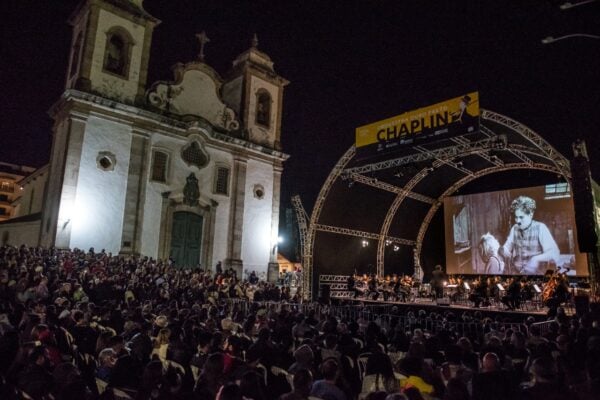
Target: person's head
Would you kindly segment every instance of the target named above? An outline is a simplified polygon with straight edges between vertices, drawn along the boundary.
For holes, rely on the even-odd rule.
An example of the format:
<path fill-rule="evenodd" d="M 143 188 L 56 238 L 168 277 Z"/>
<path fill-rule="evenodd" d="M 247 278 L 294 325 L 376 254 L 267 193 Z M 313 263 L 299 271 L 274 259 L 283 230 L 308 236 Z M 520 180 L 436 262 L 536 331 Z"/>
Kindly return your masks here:
<path fill-rule="evenodd" d="M 142 388 L 147 389 L 158 385 L 162 383 L 163 373 L 163 366 L 161 361 L 155 360 L 156 361 L 151 361 L 145 366 L 142 377 Z"/>
<path fill-rule="evenodd" d="M 424 400 L 424 399 L 420 391 L 417 387 L 413 386 L 412 386 L 405 389 L 404 390 L 404 395 L 410 400 Z"/>
<path fill-rule="evenodd" d="M 248 371 L 242 375 L 240 382 L 240 388 L 242 396 L 246 398 L 250 398 L 254 400 L 261 400 L 266 398 L 265 394 L 263 392 L 261 384 L 261 376 L 257 372 L 253 371 Z"/>
<path fill-rule="evenodd" d="M 525 229 L 531 224 L 536 207 L 536 203 L 534 199 L 526 196 L 519 196 L 512 202 L 510 207 L 513 214 L 514 212 L 515 222 L 521 229 Z"/>
<path fill-rule="evenodd" d="M 468 390 L 466 385 L 463 380 L 457 377 L 454 377 L 449 380 L 447 384 L 446 391 L 444 396 L 444 400 L 462 400 L 470 398 Z"/>
<path fill-rule="evenodd" d="M 243 398 L 241 388 L 237 384 L 233 383 L 229 383 L 222 386 L 219 390 L 216 396 L 216 400 L 242 400 Z"/>
<path fill-rule="evenodd" d="M 106 348 L 102 350 L 101 350 L 99 354 L 98 358 L 100 365 L 100 366 L 107 367 L 111 368 L 114 367 L 117 360 L 117 355 L 115 351 L 111 348 Z"/>
<path fill-rule="evenodd" d="M 321 365 L 321 371 L 322 375 L 325 380 L 332 381 L 336 379 L 338 372 L 338 368 L 339 370 L 338 364 L 336 360 L 332 358 L 328 359 L 326 359 Z"/>
<path fill-rule="evenodd" d="M 309 345 L 303 344 L 305 345 L 300 346 L 294 353 L 293 355 L 296 361 L 303 364 L 307 364 L 311 363 L 314 357 L 313 351 Z"/>
<path fill-rule="evenodd" d="M 365 399 L 366 400 L 385 400 L 387 396 L 387 393 L 384 391 L 378 391 L 376 392 L 372 392 L 367 395 Z"/>
<path fill-rule="evenodd" d="M 536 383 L 553 382 L 557 376 L 557 370 L 554 361 L 551 357 L 539 357 L 534 360 L 530 368 L 530 371 Z"/>
<path fill-rule="evenodd" d="M 312 388 L 313 378 L 311 373 L 307 368 L 302 368 L 297 371 L 294 375 L 293 380 L 293 385 L 294 391 L 308 397 Z"/>
<path fill-rule="evenodd" d="M 484 355 L 482 362 L 482 368 L 483 372 L 492 372 L 500 370 L 500 366 L 501 367 L 499 358 L 497 354 L 490 352 Z"/>
<path fill-rule="evenodd" d="M 390 395 L 389 393 L 385 399 L 386 400 L 408 400 L 408 396 L 407 398 L 406 395 L 402 393 L 391 393 Z"/>
<path fill-rule="evenodd" d="M 479 245 L 479 252 L 482 259 L 486 261 L 490 259 L 490 257 L 497 255 L 500 245 L 497 239 L 492 235 L 488 232 L 481 237 Z"/>
<path fill-rule="evenodd" d="M 222 353 L 214 353 L 209 355 L 203 367 L 202 374 L 209 376 L 216 377 L 221 376 L 224 368 L 224 361 Z"/>

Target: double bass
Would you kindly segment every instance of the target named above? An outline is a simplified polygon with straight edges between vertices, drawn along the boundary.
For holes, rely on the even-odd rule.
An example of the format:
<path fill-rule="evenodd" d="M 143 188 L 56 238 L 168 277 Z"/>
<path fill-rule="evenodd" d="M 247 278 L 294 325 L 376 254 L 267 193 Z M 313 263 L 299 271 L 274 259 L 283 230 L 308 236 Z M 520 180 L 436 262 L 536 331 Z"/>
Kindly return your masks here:
<path fill-rule="evenodd" d="M 559 266 L 556 271 L 553 273 L 548 282 L 544 287 L 541 297 L 544 304 L 547 304 L 549 300 L 553 299 L 557 294 L 557 288 L 565 283 L 566 275 L 569 272 L 570 268 L 566 268 L 566 272 L 565 270 L 564 274 Z"/>

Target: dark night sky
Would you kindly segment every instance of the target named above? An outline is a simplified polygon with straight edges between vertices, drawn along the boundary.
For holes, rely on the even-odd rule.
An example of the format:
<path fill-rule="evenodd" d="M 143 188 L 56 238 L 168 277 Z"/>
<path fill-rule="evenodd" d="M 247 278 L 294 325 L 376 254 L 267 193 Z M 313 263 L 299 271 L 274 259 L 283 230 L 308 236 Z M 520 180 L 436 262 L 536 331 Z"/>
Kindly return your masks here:
<path fill-rule="evenodd" d="M 172 78 L 170 65 L 193 60 L 199 50 L 194 34 L 205 29 L 211 39 L 206 49 L 207 62 L 224 76 L 235 57 L 247 48 L 253 33 L 258 32 L 261 50 L 270 55 L 279 74 L 291 81 L 285 92 L 282 137 L 285 152 L 290 154 L 283 177 L 284 205 L 292 193 L 300 193 L 309 211 L 330 169 L 353 142 L 355 127 L 479 89 L 481 106 L 516 119 L 535 130 L 566 156 L 571 157 L 570 142 L 579 137 L 585 138 L 593 155 L 600 146 L 597 130 L 600 125 L 600 40 L 576 38 L 548 45 L 541 45 L 541 38 L 574 33 L 600 34 L 600 2 L 565 11 L 558 9 L 559 0 L 475 0 L 305 1 L 145 0 L 145 9 L 163 22 L 154 32 L 148 83 Z M 47 163 L 51 142 L 51 121 L 46 112 L 63 91 L 72 31 L 66 21 L 79 0 L 42 1 L 21 0 L 3 3 L 0 54 L 0 87 L 4 90 L 0 110 L 0 161 L 39 166 Z M 600 162 L 592 160 L 594 178 L 600 177 Z"/>

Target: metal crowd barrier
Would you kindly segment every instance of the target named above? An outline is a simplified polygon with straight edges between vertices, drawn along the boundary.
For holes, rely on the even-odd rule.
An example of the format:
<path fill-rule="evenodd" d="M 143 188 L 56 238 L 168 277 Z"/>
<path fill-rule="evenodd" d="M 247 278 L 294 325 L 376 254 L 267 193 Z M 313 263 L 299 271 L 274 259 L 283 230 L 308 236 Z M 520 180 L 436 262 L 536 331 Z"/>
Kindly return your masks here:
<path fill-rule="evenodd" d="M 522 330 L 523 323 L 507 322 L 495 322 L 488 324 L 459 321 L 450 321 L 442 319 L 433 319 L 429 317 L 421 318 L 415 315 L 413 310 L 410 314 L 407 309 L 400 312 L 392 312 L 393 304 L 369 305 L 346 305 L 340 306 L 324 305 L 317 303 L 292 303 L 269 301 L 252 302 L 246 299 L 231 298 L 227 300 L 231 306 L 235 307 L 246 314 L 259 308 L 278 311 L 284 306 L 307 315 L 313 311 L 317 319 L 325 314 L 336 317 L 340 322 L 357 321 L 361 329 L 365 329 L 369 322 L 374 322 L 387 331 L 400 327 L 405 331 L 412 331 L 420 329 L 431 334 L 436 334 L 444 330 L 448 330 L 460 336 L 475 337 L 480 338 L 491 332 L 492 328 L 499 332 L 503 332 L 509 329 L 516 330 Z M 549 322 L 542 322 L 534 324 L 540 326 L 542 333 L 546 332 L 549 326 Z"/>

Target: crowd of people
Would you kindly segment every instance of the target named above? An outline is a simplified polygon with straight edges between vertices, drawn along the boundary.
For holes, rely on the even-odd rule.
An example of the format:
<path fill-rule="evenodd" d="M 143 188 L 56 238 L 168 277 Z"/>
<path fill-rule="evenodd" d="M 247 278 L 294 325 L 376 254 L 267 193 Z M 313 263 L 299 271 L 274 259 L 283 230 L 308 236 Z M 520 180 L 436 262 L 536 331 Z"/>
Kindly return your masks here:
<path fill-rule="evenodd" d="M 411 324 L 397 323 L 410 312 L 400 307 L 393 311 L 399 317 L 384 326 L 373 320 L 336 315 L 324 307 L 298 307 L 288 290 L 262 281 L 250 283 L 238 280 L 233 271 L 184 270 L 150 258 L 120 257 L 102 252 L 0 246 L 0 399 L 257 399 L 391 400 L 410 399 L 597 399 L 600 395 L 600 316 L 597 310 L 570 318 L 560 309 L 544 331 L 530 319 L 520 324 L 505 325 L 502 316 L 493 321 L 476 309 L 459 315 L 452 311 L 419 311 L 410 318 Z M 477 329 L 458 332 L 452 328 L 451 321 L 467 321 Z M 443 321 L 442 329 L 428 330 L 426 320 Z"/>

